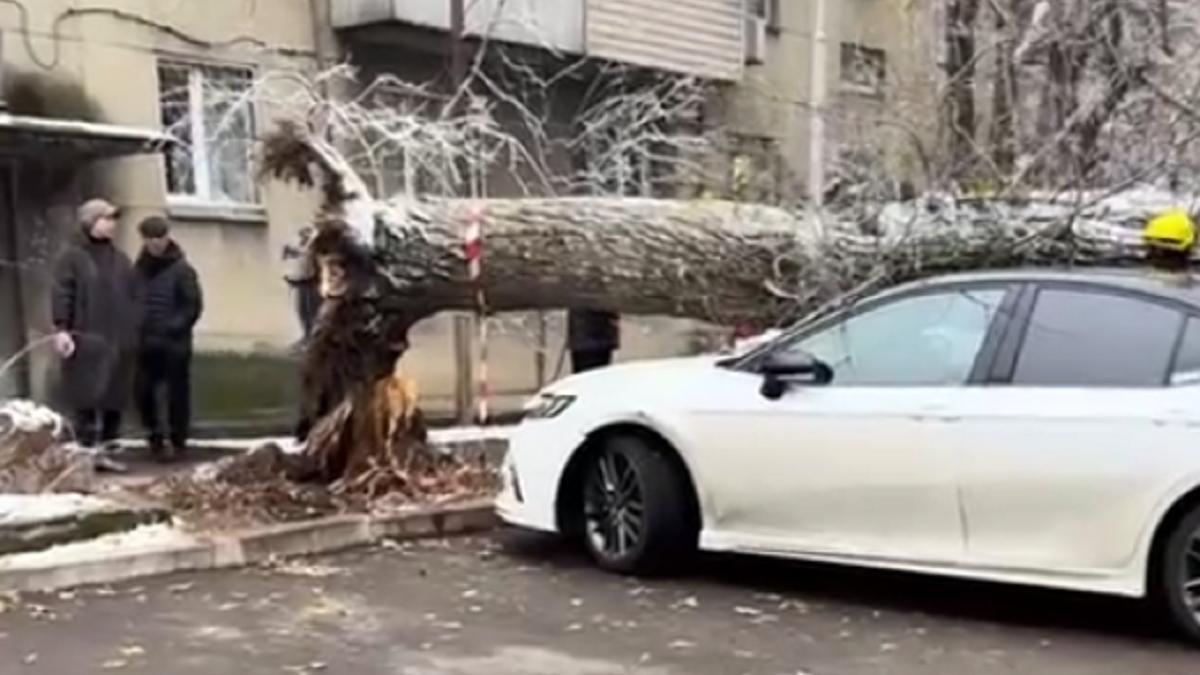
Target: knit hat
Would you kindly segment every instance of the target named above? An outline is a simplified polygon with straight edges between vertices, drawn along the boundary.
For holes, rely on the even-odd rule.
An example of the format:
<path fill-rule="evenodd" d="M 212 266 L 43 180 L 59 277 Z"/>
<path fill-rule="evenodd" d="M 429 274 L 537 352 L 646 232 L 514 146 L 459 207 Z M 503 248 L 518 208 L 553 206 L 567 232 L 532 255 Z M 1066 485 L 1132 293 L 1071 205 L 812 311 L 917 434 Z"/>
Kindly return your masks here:
<path fill-rule="evenodd" d="M 169 224 L 164 218 L 157 216 L 151 216 L 144 219 L 139 225 L 139 232 L 145 238 L 159 238 L 166 237 L 169 233 Z"/>
<path fill-rule="evenodd" d="M 79 225 L 85 229 L 89 229 L 101 218 L 111 214 L 115 217 L 119 215 L 119 209 L 104 199 L 90 199 L 77 209 L 77 220 Z"/>

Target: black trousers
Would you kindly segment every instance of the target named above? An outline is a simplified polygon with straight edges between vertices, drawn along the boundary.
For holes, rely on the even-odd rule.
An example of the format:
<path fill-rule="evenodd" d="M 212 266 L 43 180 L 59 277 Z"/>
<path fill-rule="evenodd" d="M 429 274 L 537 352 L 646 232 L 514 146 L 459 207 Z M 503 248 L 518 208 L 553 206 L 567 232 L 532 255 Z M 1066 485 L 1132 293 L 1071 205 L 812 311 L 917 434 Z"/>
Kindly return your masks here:
<path fill-rule="evenodd" d="M 99 443 L 105 443 L 117 440 L 120 432 L 122 414 L 120 410 L 109 410 L 81 409 L 76 412 L 75 428 L 76 440 L 83 447 L 94 447 Z"/>
<path fill-rule="evenodd" d="M 167 411 L 170 441 L 178 450 L 185 447 L 190 433 L 191 411 L 190 365 L 191 361 L 191 349 L 174 347 L 145 347 L 138 354 L 138 371 L 135 387 L 137 402 L 142 421 L 152 443 L 161 443 L 164 435 L 160 419 L 159 391 L 165 388 L 167 397 Z"/>
<path fill-rule="evenodd" d="M 611 365 L 613 357 L 613 350 L 609 349 L 584 349 L 584 350 L 571 350 L 571 360 L 574 373 L 581 373 L 587 371 L 606 367 Z"/>

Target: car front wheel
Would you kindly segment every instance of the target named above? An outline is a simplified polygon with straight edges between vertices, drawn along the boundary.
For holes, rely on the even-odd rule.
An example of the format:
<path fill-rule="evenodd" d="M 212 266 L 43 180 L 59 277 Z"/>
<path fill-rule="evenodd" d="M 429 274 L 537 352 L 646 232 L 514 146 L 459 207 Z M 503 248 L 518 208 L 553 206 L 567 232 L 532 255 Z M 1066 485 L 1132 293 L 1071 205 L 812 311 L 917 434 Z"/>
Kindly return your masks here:
<path fill-rule="evenodd" d="M 1200 507 L 1196 507 L 1182 519 L 1172 532 L 1166 544 L 1157 582 L 1157 590 L 1160 602 L 1174 625 L 1192 642 L 1200 644 Z"/>
<path fill-rule="evenodd" d="M 689 511 L 689 486 L 676 465 L 654 444 L 634 436 L 608 438 L 589 459 L 583 481 L 583 528 L 586 547 L 597 564 L 607 570 L 627 574 L 642 574 L 660 572 L 677 563 L 695 546 L 696 527 Z"/>

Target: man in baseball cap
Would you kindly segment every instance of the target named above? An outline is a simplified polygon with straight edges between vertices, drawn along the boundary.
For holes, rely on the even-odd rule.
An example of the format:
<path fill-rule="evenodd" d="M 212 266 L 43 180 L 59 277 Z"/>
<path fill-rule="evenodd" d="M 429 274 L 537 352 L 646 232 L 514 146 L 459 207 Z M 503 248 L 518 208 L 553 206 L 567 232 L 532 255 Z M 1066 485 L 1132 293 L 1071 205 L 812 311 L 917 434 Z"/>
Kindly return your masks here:
<path fill-rule="evenodd" d="M 118 208 L 103 199 L 92 199 L 78 208 L 77 219 L 79 230 L 56 264 L 51 298 L 52 320 L 55 327 L 54 345 L 63 362 L 61 383 L 65 399 L 75 412 L 75 431 L 77 442 L 86 447 L 114 443 L 120 431 L 121 413 L 128 400 L 138 317 L 137 286 L 130 258 L 113 243 L 120 213 Z"/>

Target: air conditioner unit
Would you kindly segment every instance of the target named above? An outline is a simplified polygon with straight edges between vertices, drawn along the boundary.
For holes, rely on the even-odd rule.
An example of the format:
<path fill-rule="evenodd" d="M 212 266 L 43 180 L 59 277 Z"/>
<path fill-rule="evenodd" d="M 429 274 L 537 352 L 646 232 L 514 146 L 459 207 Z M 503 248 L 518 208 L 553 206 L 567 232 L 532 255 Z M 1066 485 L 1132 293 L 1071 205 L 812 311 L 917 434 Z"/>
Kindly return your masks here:
<path fill-rule="evenodd" d="M 761 17 L 751 16 L 746 18 L 745 39 L 745 63 L 753 65 L 762 64 L 766 62 L 767 48 L 767 20 Z"/>

